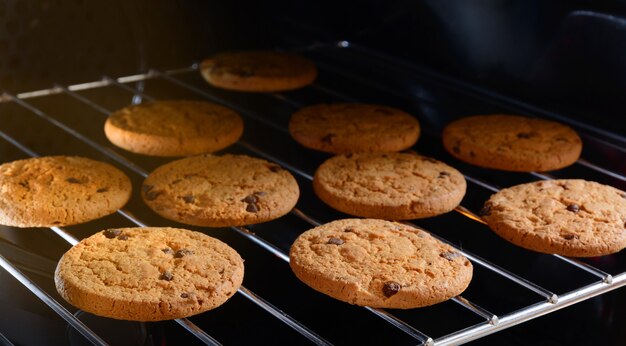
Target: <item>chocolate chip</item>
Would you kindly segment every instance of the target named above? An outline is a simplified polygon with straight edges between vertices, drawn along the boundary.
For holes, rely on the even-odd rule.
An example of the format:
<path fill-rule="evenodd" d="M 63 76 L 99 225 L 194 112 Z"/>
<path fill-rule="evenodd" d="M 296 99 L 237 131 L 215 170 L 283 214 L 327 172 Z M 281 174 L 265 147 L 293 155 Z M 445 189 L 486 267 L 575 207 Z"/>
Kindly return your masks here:
<path fill-rule="evenodd" d="M 517 134 L 517 138 L 522 139 L 528 139 L 532 137 L 533 135 L 532 133 L 522 132 Z"/>
<path fill-rule="evenodd" d="M 327 244 L 340 245 L 344 244 L 344 241 L 342 239 L 338 238 L 331 237 L 333 238 L 329 238 Z"/>
<path fill-rule="evenodd" d="M 347 153 L 349 154 L 345 154 L 345 157 L 349 159 L 353 157 L 353 154 L 351 153 Z"/>
<path fill-rule="evenodd" d="M 480 210 L 479 215 L 480 216 L 489 216 L 491 213 L 491 204 L 485 204 L 483 208 Z"/>
<path fill-rule="evenodd" d="M 20 181 L 18 184 L 23 187 L 28 189 L 29 188 L 29 184 L 28 181 Z"/>
<path fill-rule="evenodd" d="M 475 156 L 475 155 L 474 151 L 470 151 L 470 153 L 469 151 L 470 157 L 474 158 Z"/>
<path fill-rule="evenodd" d="M 461 254 L 457 252 L 447 251 L 440 254 L 440 257 L 442 257 L 448 260 L 449 261 L 455 261 L 453 260 L 461 256 Z"/>
<path fill-rule="evenodd" d="M 174 258 L 181 258 L 187 256 L 192 255 L 195 253 L 191 250 L 185 249 L 179 249 L 181 250 L 177 250 L 174 255 Z"/>
<path fill-rule="evenodd" d="M 354 229 L 350 227 L 346 228 L 345 227 L 344 232 L 354 232 Z"/>
<path fill-rule="evenodd" d="M 189 297 L 189 294 L 187 293 L 181 293 L 180 297 L 182 298 L 186 298 L 185 299 Z"/>
<path fill-rule="evenodd" d="M 450 173 L 445 171 L 443 171 L 439 173 L 439 178 L 444 178 L 442 177 L 450 176 Z"/>
<path fill-rule="evenodd" d="M 176 179 L 170 184 L 177 184 L 183 181 L 181 180 L 183 179 Z"/>
<path fill-rule="evenodd" d="M 625 199 L 626 199 L 626 193 L 621 193 L 621 195 L 620 196 Z"/>
<path fill-rule="evenodd" d="M 324 136 L 321 139 L 322 142 L 328 144 L 332 144 L 336 135 L 332 134 L 328 134 Z"/>
<path fill-rule="evenodd" d="M 247 212 L 255 213 L 259 211 L 259 208 L 257 204 L 251 203 L 253 204 L 247 204 L 246 209 Z"/>
<path fill-rule="evenodd" d="M 386 297 L 390 297 L 396 294 L 400 291 L 401 287 L 399 283 L 391 281 L 389 281 L 384 284 L 383 289 L 383 293 Z"/>
<path fill-rule="evenodd" d="M 568 186 L 565 184 L 561 184 L 563 183 L 557 185 L 559 186 L 565 190 L 569 190 Z"/>
<path fill-rule="evenodd" d="M 170 281 L 173 280 L 173 276 L 171 272 L 168 271 L 164 271 L 159 277 L 160 280 Z"/>
<path fill-rule="evenodd" d="M 68 182 L 74 184 L 78 184 L 83 183 L 80 180 L 72 177 L 70 177 L 65 180 Z"/>
<path fill-rule="evenodd" d="M 103 193 L 108 191 L 109 189 L 106 187 L 102 188 L 97 189 L 97 191 L 95 192 L 99 193 Z"/>
<path fill-rule="evenodd" d="M 381 156 L 384 158 L 388 158 L 390 156 L 387 154 L 382 154 Z"/>
<path fill-rule="evenodd" d="M 271 164 L 272 165 L 268 165 L 268 169 L 271 171 L 276 173 L 277 172 L 281 171 L 282 169 L 279 165 Z"/>
<path fill-rule="evenodd" d="M 263 191 L 260 191 L 252 193 L 257 196 L 262 197 L 267 195 L 267 192 Z"/>
<path fill-rule="evenodd" d="M 161 191 L 151 189 L 151 190 L 148 191 L 144 193 L 146 200 L 151 201 L 155 200 L 157 197 L 164 193 L 165 192 Z"/>
<path fill-rule="evenodd" d="M 127 235 L 123 235 L 125 234 L 118 236 L 117 238 L 118 240 L 122 240 L 124 241 L 129 239 L 129 236 Z"/>
<path fill-rule="evenodd" d="M 169 248 L 165 248 L 161 250 L 163 253 L 168 254 L 172 254 L 175 252 L 171 249 Z"/>
<path fill-rule="evenodd" d="M 186 196 L 182 196 L 182 199 L 185 201 L 183 202 L 190 204 L 188 203 L 193 203 L 195 201 L 195 197 L 192 195 L 184 195 Z"/>
<path fill-rule="evenodd" d="M 460 154 L 460 147 L 457 145 L 456 145 L 452 147 L 452 151 L 456 154 Z"/>
<path fill-rule="evenodd" d="M 572 212 L 577 213 L 580 209 L 579 205 L 577 204 L 571 204 L 567 206 L 567 210 Z"/>
<path fill-rule="evenodd" d="M 258 200 L 256 196 L 254 195 L 249 195 L 247 196 L 240 201 L 242 201 L 249 204 L 256 203 Z"/>
<path fill-rule="evenodd" d="M 562 237 L 567 240 L 569 240 L 578 239 L 579 237 L 578 235 L 570 233 L 565 233 L 567 234 L 563 234 Z"/>
<path fill-rule="evenodd" d="M 118 236 L 122 233 L 122 231 L 118 229 L 108 229 L 102 232 L 106 238 L 112 239 Z"/>

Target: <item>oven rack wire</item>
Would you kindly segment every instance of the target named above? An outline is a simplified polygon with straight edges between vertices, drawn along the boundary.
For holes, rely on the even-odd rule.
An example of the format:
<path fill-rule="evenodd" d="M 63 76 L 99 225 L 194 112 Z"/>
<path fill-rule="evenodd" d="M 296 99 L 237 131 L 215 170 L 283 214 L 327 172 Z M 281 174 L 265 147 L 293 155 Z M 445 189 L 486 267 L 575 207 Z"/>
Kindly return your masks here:
<path fill-rule="evenodd" d="M 431 232 L 430 234 L 453 246 L 475 264 L 493 272 L 542 297 L 542 301 L 502 315 L 497 315 L 461 296 L 456 297 L 452 300 L 482 318 L 483 322 L 434 339 L 385 310 L 365 307 L 369 311 L 412 337 L 422 345 L 455 345 L 474 340 L 626 285 L 626 272 L 614 276 L 583 262 L 557 255 L 552 255 L 560 260 L 597 277 L 598 281 L 563 294 L 558 295 L 536 284 L 478 256 Z M 65 94 L 108 116 L 112 111 L 80 94 L 80 91 L 113 86 L 133 94 L 133 103 L 156 99 L 143 91 L 142 82 L 153 79 L 161 79 L 175 84 L 211 101 L 222 104 L 235 110 L 244 116 L 260 122 L 280 132 L 287 133 L 286 128 L 248 109 L 186 82 L 178 76 L 190 73 L 197 73 L 198 63 L 191 66 L 173 70 L 162 71 L 151 69 L 144 73 L 114 78 L 106 76 L 96 81 L 65 86 L 56 84 L 51 88 L 21 93 L 14 95 L 5 93 L 0 96 L 0 102 L 11 102 L 19 105 L 88 145 L 142 177 L 147 177 L 147 170 L 110 148 L 96 142 L 29 103 L 27 99 L 60 94 Z M 0 264 L 6 270 L 91 342 L 98 345 L 106 344 L 103 340 L 26 276 L 0 254 Z M 238 292 L 315 344 L 322 345 L 330 343 L 312 330 L 283 312 L 261 297 L 243 286 Z M 312 180 L 311 174 L 244 141 L 239 141 L 236 145 L 253 154 L 278 163 L 295 174 L 307 180 Z M 231 229 L 284 261 L 289 261 L 288 256 L 280 248 L 244 227 L 231 227 Z M 324 63 L 316 62 L 322 70 L 331 70 L 353 80 L 405 97 L 400 91 L 368 81 L 364 78 Z M 221 344 L 205 331 L 187 319 L 178 319 L 178 323 L 204 343 L 210 345 Z M 342 102 L 357 102 L 361 101 L 316 81 L 311 87 Z M 625 182 L 626 177 L 617 172 L 593 164 L 580 158 L 576 164 Z M 388 62 L 391 58 L 365 48 L 353 45 L 345 41 L 335 44 L 338 49 L 349 48 L 377 59 Z M 1 130 L 0 137 L 33 158 L 39 155 Z M 303 106 L 300 102 L 289 98 L 286 94 L 270 93 L 266 95 L 296 108 Z M 499 191 L 497 186 L 465 174 L 469 182 L 492 192 Z M 290 214 L 314 226 L 320 223 L 298 208 L 294 208 Z M 467 208 L 460 206 L 454 210 L 473 222 L 484 223 L 478 216 Z M 53 227 L 53 231 L 73 246 L 78 240 L 61 228 Z M 139 226 L 148 225 L 123 208 L 119 214 Z M 585 129 L 597 136 L 604 135 L 603 131 L 586 125 Z M 535 114 L 554 118 L 553 114 L 548 114 L 544 111 L 532 108 Z M 548 174 L 530 173 L 540 179 L 552 179 Z M 612 134 L 611 139 L 624 140 Z M 314 46 L 306 50 L 316 49 L 320 46 Z"/>

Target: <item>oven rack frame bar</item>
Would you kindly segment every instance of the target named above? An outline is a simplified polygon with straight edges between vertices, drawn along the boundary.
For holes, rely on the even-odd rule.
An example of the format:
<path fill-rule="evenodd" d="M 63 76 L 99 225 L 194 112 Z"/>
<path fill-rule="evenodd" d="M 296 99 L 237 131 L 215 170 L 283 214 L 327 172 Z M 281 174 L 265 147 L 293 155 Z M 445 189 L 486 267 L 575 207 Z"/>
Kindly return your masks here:
<path fill-rule="evenodd" d="M 493 319 L 484 323 L 456 332 L 434 340 L 434 344 L 443 344 L 465 342 L 475 339 L 471 336 L 480 337 L 511 326 L 552 311 L 575 303 L 624 285 L 623 274 L 619 274 L 612 282 L 603 281 L 565 294 L 559 297 L 556 303 L 550 301 L 539 303 L 535 306 L 530 306 L 500 317 L 494 315 L 497 319 L 495 323 Z M 194 91 L 200 90 L 173 77 L 175 75 L 197 70 L 197 63 L 189 67 L 162 72 L 153 69 L 146 73 L 127 76 L 114 79 L 106 77 L 99 81 L 71 85 L 66 87 L 56 85 L 52 88 L 23 93 L 12 96 L 5 94 L 0 98 L 0 102 L 20 101 L 25 99 L 64 93 L 81 96 L 74 91 L 84 90 L 113 85 L 120 87 L 130 92 L 139 93 L 125 84 L 160 77 L 171 81 L 175 80 L 180 85 Z M 311 176 L 286 163 L 279 162 L 288 169 L 306 178 L 311 178 Z M 289 103 L 293 106 L 297 106 L 297 103 L 291 102 L 282 95 L 278 94 L 272 94 L 278 99 Z M 603 174 L 622 176 L 617 173 L 604 169 L 600 170 L 589 167 Z M 314 85 L 318 90 L 330 93 L 333 90 L 319 85 Z M 238 106 L 232 108 L 239 108 L 245 116 L 253 113 Z M 253 233 L 241 228 L 239 232 L 249 237 Z M 422 341 L 426 344 L 433 344 L 433 339 L 427 337 Z M 214 101 L 224 104 L 228 102 L 215 97 Z M 493 190 L 497 188 L 481 185 L 486 183 L 479 182 L 479 185 Z M 310 218 L 304 214 L 304 221 L 312 222 Z M 250 116 L 257 120 L 264 119 L 258 116 Z M 246 143 L 242 144 L 249 149 L 253 147 Z M 477 217 L 469 217 L 476 221 L 481 219 Z M 341 97 L 340 93 L 334 92 L 335 96 Z M 14 145 L 19 142 L 7 140 Z M 275 128 L 281 126 L 275 125 L 269 125 Z M 297 210 L 293 214 L 303 213 Z M 476 261 L 477 257 L 473 257 L 472 261 Z M 585 263 L 583 267 L 591 267 Z M 147 100 L 149 95 L 143 95 Z M 2 136 L 6 141 L 8 136 Z M 278 256 L 285 260 L 284 256 Z M 105 111 L 104 107 L 100 111 Z M 261 238 L 255 236 L 257 240 Z M 547 304 L 547 308 L 543 306 Z"/>

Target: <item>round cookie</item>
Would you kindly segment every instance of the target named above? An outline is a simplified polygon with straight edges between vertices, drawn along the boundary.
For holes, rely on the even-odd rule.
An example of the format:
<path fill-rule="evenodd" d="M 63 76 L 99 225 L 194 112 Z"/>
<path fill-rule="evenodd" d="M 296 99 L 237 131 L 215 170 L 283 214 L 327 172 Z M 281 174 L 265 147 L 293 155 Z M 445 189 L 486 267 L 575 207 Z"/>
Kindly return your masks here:
<path fill-rule="evenodd" d="M 163 217 L 187 224 L 212 227 L 235 226 L 259 223 L 275 219 L 289 212 L 295 205 L 299 196 L 299 189 L 296 181 L 290 173 L 273 163 L 264 160 L 243 155 L 229 155 L 217 156 L 206 154 L 201 156 L 189 157 L 166 164 L 158 168 L 147 177 L 142 188 L 142 196 L 146 204 Z"/>
<path fill-rule="evenodd" d="M 201 63 L 200 70 L 205 80 L 213 86 L 225 89 L 250 92 L 273 92 L 297 89 L 313 83 L 317 76 L 317 69 L 313 62 L 298 55 L 292 53 L 269 51 L 242 51 L 220 53 L 210 58 L 206 59 Z"/>
<path fill-rule="evenodd" d="M 157 101 L 136 105 L 132 105 L 115 112 L 106 120 L 104 130 L 108 139 L 117 146 L 135 153 L 156 156 L 187 156 L 220 150 L 236 142 L 241 136 L 243 132 L 243 121 L 237 113 L 225 107 L 210 102 L 192 101 Z"/>
<path fill-rule="evenodd" d="M 156 321 L 188 317 L 218 307 L 231 297 L 241 285 L 244 273 L 243 261 L 237 252 L 221 241 L 199 232 L 173 228 L 123 228 L 105 230 L 83 240 L 64 254 L 56 267 L 55 282 L 58 293 L 71 304 L 93 314 L 117 319 L 140 321 Z"/>
<path fill-rule="evenodd" d="M 452 167 L 431 158 L 410 153 L 363 153 L 355 154 L 338 155 L 324 162 L 316 171 L 313 182 L 314 191 L 321 200 L 332 207 L 347 214 L 363 217 L 399 220 L 430 217 L 451 211 L 461 202 L 466 190 L 466 182 L 462 174 Z"/>
<path fill-rule="evenodd" d="M 375 219 L 344 219 L 322 225 L 301 234 L 292 245 L 290 252 L 290 266 L 297 277 L 312 288 L 336 299 L 353 304 L 381 308 L 393 308 L 408 309 L 436 304 L 461 294 L 467 287 L 472 279 L 473 267 L 469 261 L 452 247 L 437 240 L 425 232 L 403 224 Z"/>
<path fill-rule="evenodd" d="M 414 145 L 419 137 L 420 131 L 419 123 L 413 116 L 400 110 L 389 107 L 369 104 L 319 104 L 301 109 L 292 115 L 289 125 L 289 132 L 296 141 L 307 148 L 333 153 L 368 152 L 387 152 L 404 150 Z"/>
<path fill-rule="evenodd" d="M 478 166 L 509 171 L 518 171 L 522 172 L 555 170 L 571 165 L 579 158 L 582 148 L 582 141 L 576 132 L 568 126 L 555 122 L 541 119 L 512 115 L 479 115 L 459 119 L 447 125 L 443 131 L 443 145 L 450 154 L 461 160 Z"/>
<path fill-rule="evenodd" d="M 17 227 L 42 227 L 65 226 L 87 222 L 115 212 L 127 202 L 131 193 L 131 184 L 129 178 L 121 171 L 109 164 L 82 157 L 62 156 L 50 156 L 14 161 L 0 165 L 0 224 Z"/>
<path fill-rule="evenodd" d="M 613 187 L 585 180 L 549 180 L 518 185 L 502 190 L 491 196 L 480 213 L 492 230 L 505 239 L 519 246 L 538 252 L 576 257 L 591 257 L 615 253 L 626 247 L 626 193 Z"/>

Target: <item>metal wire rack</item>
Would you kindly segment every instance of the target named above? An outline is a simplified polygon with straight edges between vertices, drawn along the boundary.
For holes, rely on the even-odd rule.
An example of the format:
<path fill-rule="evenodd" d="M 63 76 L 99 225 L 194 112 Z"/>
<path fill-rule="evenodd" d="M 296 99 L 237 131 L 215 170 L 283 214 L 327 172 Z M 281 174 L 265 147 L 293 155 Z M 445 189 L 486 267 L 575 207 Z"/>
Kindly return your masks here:
<path fill-rule="evenodd" d="M 246 95 L 234 95 L 211 88 L 199 78 L 197 63 L 181 69 L 163 71 L 151 69 L 144 73 L 114 78 L 106 76 L 97 81 L 71 85 L 55 85 L 51 88 L 12 95 L 5 92 L 0 98 L 0 106 L 14 103 L 61 131 L 76 139 L 94 151 L 141 179 L 146 177 L 154 164 L 145 165 L 141 158 L 118 150 L 101 138 L 94 138 L 61 117 L 34 105 L 32 100 L 60 95 L 67 96 L 67 102 L 77 102 L 104 116 L 113 112 L 104 103 L 95 100 L 86 93 L 96 90 L 113 90 L 124 93 L 133 103 L 181 96 L 198 97 L 222 104 L 241 113 L 254 133 L 245 140 L 238 141 L 233 150 L 257 156 L 276 162 L 292 172 L 302 183 L 310 185 L 313 169 L 323 157 L 308 153 L 318 160 L 314 163 L 294 158 L 302 149 L 291 143 L 286 146 L 288 153 L 275 149 L 289 140 L 285 118 L 294 110 L 315 101 L 373 102 L 369 95 L 383 94 L 395 103 L 418 102 L 422 112 L 428 116 L 428 106 L 436 101 L 429 95 L 388 84 L 346 68 L 345 63 L 359 62 L 366 68 L 381 66 L 388 72 L 396 69 L 405 78 L 425 79 L 465 96 L 517 112 L 553 118 L 572 123 L 571 119 L 515 100 L 420 69 L 377 52 L 342 41 L 336 44 L 316 44 L 301 51 L 313 58 L 321 69 L 321 76 L 332 75 L 334 79 L 321 78 L 305 92 L 257 94 L 249 101 Z M 363 309 L 406 336 L 409 343 L 428 345 L 455 345 L 477 339 L 626 285 L 626 271 L 608 272 L 584 261 L 553 255 L 551 260 L 584 274 L 582 282 L 561 292 L 544 286 L 509 269 L 510 263 L 498 264 L 471 251 L 458 239 L 449 239 L 435 221 L 423 225 L 418 219 L 416 226 L 428 231 L 434 236 L 451 245 L 470 259 L 477 269 L 488 273 L 476 277 L 475 281 L 491 275 L 509 283 L 531 297 L 521 306 L 505 309 L 496 304 L 492 308 L 489 301 L 474 301 L 471 290 L 450 300 L 470 313 L 470 322 L 445 333 L 428 333 L 405 312 L 391 311 L 367 307 Z M 97 334 L 59 302 L 0 254 L 0 265 L 90 342 L 97 345 L 107 345 L 103 337 Z M 277 304 L 242 286 L 237 293 L 312 343 L 326 346 L 335 342 L 304 322 L 280 309 Z M 267 233 L 262 226 L 230 227 L 234 233 L 284 262 L 290 261 L 287 252 L 290 241 Z M 589 139 L 617 151 L 624 157 L 626 139 L 586 124 L 573 123 Z M 301 203 L 286 217 L 299 222 L 300 228 L 292 229 L 292 238 L 306 229 L 303 225 L 314 226 L 319 224 L 316 205 Z M 581 158 L 575 165 L 618 186 L 626 180 L 625 175 Z M 467 193 L 477 192 L 482 195 L 498 191 L 498 183 L 473 174 L 477 170 L 461 166 L 470 185 Z M 208 328 L 183 318 L 175 321 L 203 343 L 209 345 L 221 345 Z M 476 210 L 476 202 L 473 206 L 460 205 L 455 211 L 463 225 L 484 229 L 483 221 L 471 210 Z M 0 137 L 30 157 L 40 156 L 32 148 L 0 128 Z M 124 219 L 137 226 L 156 225 L 153 217 L 148 221 L 125 207 L 116 213 Z M 53 227 L 53 231 L 72 246 L 79 241 L 75 236 L 63 228 Z M 532 173 L 515 179 L 552 179 L 550 174 Z M 165 83 L 167 87 L 154 89 L 158 96 L 147 91 L 146 83 L 154 82 Z M 321 214 L 324 221 L 341 216 L 325 211 Z M 341 83 L 357 86 L 352 94 L 344 88 L 336 86 Z M 438 137 L 437 131 L 425 129 L 425 134 L 434 138 Z M 265 113 L 257 109 L 270 110 L 283 115 Z M 264 140 L 273 136 L 273 142 Z M 565 175 L 577 173 L 557 172 Z M 434 152 L 441 159 L 441 152 Z M 422 150 L 418 142 L 416 150 Z"/>

